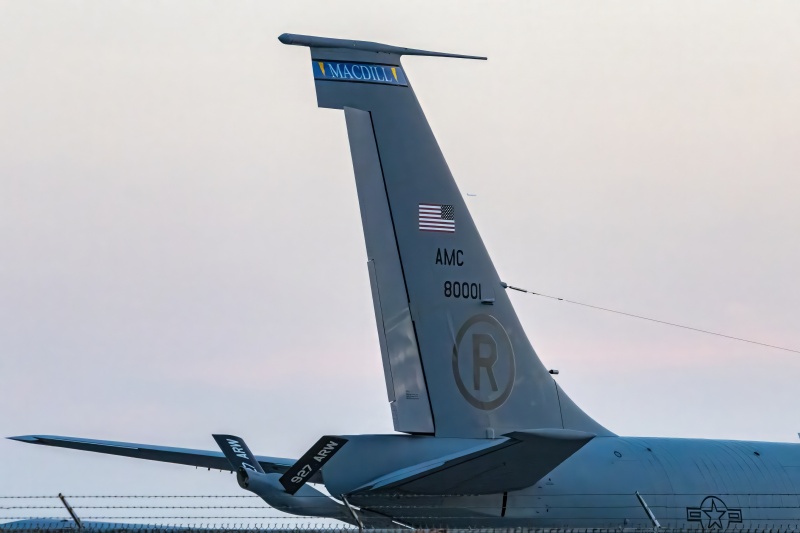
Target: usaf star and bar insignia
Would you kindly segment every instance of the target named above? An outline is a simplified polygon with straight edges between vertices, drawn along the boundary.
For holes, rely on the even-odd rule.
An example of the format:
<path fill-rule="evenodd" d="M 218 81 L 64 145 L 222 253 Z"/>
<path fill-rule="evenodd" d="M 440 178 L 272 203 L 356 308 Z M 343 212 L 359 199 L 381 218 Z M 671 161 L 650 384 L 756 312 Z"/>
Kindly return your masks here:
<path fill-rule="evenodd" d="M 727 530 L 730 524 L 738 523 L 742 523 L 742 513 L 741 509 L 736 509 L 728 508 L 720 498 L 713 496 L 708 496 L 702 502 L 699 508 L 687 508 L 687 522 L 698 522 L 704 531 L 723 532 Z"/>

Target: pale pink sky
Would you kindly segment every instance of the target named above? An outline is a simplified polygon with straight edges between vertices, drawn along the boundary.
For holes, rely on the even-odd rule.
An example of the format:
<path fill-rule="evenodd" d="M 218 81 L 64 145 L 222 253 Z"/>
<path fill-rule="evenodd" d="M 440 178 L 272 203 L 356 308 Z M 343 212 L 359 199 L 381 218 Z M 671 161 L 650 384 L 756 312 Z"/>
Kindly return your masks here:
<path fill-rule="evenodd" d="M 473 193 L 468 202 L 502 277 L 509 283 L 578 300 L 795 348 L 800 347 L 800 3 L 788 1 L 554 2 L 192 2 L 0 2 L 0 405 L 0 436 L 47 433 L 213 449 L 212 431 L 241 434 L 260 455 L 298 456 L 323 433 L 389 433 L 391 429 L 366 271 L 364 246 L 342 113 L 317 109 L 307 51 L 277 43 L 284 31 L 378 41 L 420 48 L 490 56 L 487 62 L 410 58 L 403 62 L 462 191 Z M 620 434 L 796 441 L 800 425 L 800 356 L 519 295 L 512 296 L 534 346 L 573 399 L 598 420 Z M 64 493 L 239 493 L 230 475 L 1 441 L 0 494 Z"/>

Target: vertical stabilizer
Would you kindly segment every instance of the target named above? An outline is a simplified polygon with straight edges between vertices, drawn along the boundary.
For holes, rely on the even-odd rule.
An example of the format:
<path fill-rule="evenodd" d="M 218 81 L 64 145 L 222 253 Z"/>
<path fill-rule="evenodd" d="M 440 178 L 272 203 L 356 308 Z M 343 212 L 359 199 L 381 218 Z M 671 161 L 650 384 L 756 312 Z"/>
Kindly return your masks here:
<path fill-rule="evenodd" d="M 433 434 L 445 437 L 493 437 L 516 430 L 539 428 L 567 428 L 608 435 L 607 431 L 576 406 L 556 384 L 531 347 L 400 63 L 400 55 L 424 55 L 444 57 L 471 57 L 402 48 L 380 44 L 284 34 L 280 42 L 310 47 L 318 106 L 344 110 L 353 161 L 368 257 L 368 266 L 388 392 L 396 431 Z"/>

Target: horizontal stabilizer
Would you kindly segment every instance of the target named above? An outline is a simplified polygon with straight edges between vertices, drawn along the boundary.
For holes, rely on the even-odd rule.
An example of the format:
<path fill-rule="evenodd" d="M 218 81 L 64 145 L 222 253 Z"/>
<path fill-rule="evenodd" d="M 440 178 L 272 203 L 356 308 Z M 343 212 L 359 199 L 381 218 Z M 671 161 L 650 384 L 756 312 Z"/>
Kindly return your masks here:
<path fill-rule="evenodd" d="M 314 48 L 320 48 L 339 49 L 398 55 L 408 55 L 453 58 L 487 60 L 485 56 L 478 56 L 438 52 L 401 47 L 366 41 L 361 41 L 284 33 L 279 36 L 279 41 L 284 44 Z"/>
<path fill-rule="evenodd" d="M 156 461 L 229 471 L 233 470 L 229 462 L 221 452 L 131 443 L 46 435 L 30 435 L 26 436 L 9 437 L 10 439 L 28 443 L 67 448 Z M 260 456 L 254 456 L 258 463 L 265 473 L 284 473 L 295 461 L 290 459 Z"/>
<path fill-rule="evenodd" d="M 543 429 L 509 433 L 494 446 L 453 454 L 390 473 L 359 488 L 355 493 L 374 492 L 405 493 L 422 495 L 481 494 L 493 494 L 522 489 L 533 485 L 591 440 L 596 435 L 579 431 L 558 429 Z"/>

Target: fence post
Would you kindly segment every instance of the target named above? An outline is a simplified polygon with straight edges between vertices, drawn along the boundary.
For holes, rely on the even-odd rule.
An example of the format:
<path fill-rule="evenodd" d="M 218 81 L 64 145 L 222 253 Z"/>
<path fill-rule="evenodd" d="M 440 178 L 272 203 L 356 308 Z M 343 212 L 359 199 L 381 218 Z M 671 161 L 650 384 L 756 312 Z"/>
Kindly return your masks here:
<path fill-rule="evenodd" d="M 341 498 L 344 503 L 353 517 L 356 521 L 359 528 L 359 533 L 363 533 L 364 528 L 363 523 L 347 499 L 345 495 L 342 495 Z"/>
<path fill-rule="evenodd" d="M 67 501 L 63 494 L 59 492 L 58 496 L 61 501 L 74 521 L 78 529 L 84 529 L 80 519 Z"/>

